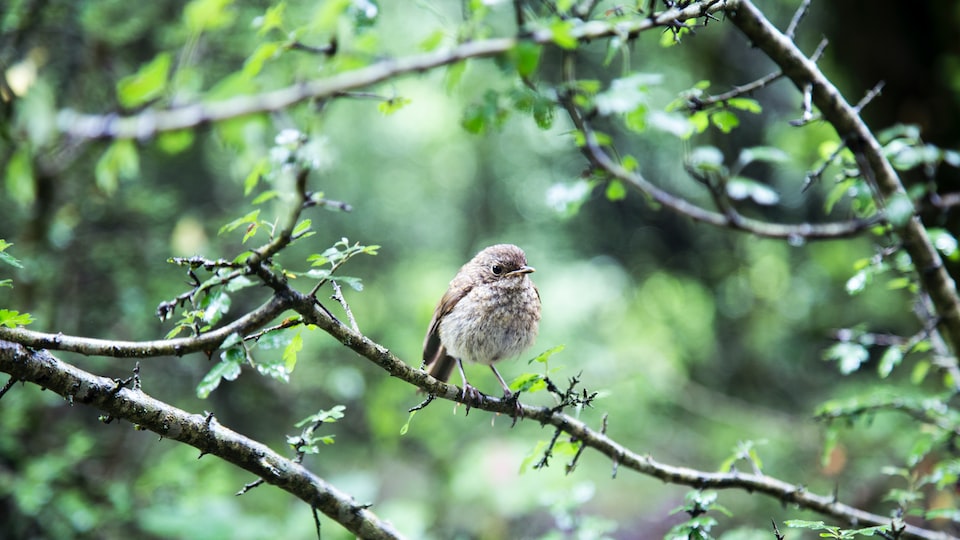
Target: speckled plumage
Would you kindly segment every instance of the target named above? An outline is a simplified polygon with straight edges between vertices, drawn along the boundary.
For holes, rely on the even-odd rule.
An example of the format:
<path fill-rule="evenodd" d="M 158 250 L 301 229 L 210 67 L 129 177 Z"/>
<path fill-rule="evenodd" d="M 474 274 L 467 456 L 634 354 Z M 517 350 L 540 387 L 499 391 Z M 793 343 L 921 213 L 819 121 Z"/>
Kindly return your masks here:
<path fill-rule="evenodd" d="M 519 247 L 508 244 L 498 244 L 484 249 L 462 267 L 452 281 L 436 309 L 424 342 L 423 359 L 431 375 L 443 381 L 448 379 L 457 359 L 492 366 L 496 362 L 518 355 L 532 344 L 538 332 L 541 302 L 538 291 L 529 276 L 535 269 L 528 266 L 524 252 Z M 494 368 L 495 375 L 504 383 Z"/>

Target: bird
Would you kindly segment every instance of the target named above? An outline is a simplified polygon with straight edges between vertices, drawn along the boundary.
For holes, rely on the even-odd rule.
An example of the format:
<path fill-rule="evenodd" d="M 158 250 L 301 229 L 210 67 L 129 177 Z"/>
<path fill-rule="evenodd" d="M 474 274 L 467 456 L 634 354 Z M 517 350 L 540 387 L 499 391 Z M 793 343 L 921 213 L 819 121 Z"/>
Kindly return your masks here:
<path fill-rule="evenodd" d="M 503 389 L 505 398 L 514 397 L 508 385 L 494 366 L 496 362 L 516 356 L 533 344 L 538 333 L 541 316 L 541 301 L 538 289 L 529 276 L 536 270 L 528 265 L 524 251 L 513 244 L 496 244 L 482 250 L 460 268 L 434 311 L 423 344 L 423 366 L 431 376 L 444 382 L 448 380 L 455 364 L 464 383 L 461 398 L 467 405 L 479 402 L 480 392 L 468 382 L 463 367 L 463 361 L 489 365 Z"/>

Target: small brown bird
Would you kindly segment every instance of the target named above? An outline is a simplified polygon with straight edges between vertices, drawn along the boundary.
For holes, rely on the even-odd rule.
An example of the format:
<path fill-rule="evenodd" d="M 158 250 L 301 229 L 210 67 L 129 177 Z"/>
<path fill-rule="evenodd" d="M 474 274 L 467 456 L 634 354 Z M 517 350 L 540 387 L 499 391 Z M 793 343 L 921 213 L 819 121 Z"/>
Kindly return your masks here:
<path fill-rule="evenodd" d="M 519 247 L 509 244 L 499 244 L 485 248 L 461 268 L 451 282 L 435 311 L 425 338 L 423 350 L 424 367 L 429 367 L 429 374 L 442 381 L 447 381 L 456 363 L 463 381 L 463 400 L 479 401 L 480 393 L 467 382 L 462 364 L 464 360 L 490 366 L 504 390 L 505 397 L 513 396 L 508 385 L 494 367 L 494 363 L 517 355 L 532 344 L 536 337 L 541 316 L 541 303 L 538 290 L 528 275 L 536 270 L 527 264 L 525 254 Z"/>

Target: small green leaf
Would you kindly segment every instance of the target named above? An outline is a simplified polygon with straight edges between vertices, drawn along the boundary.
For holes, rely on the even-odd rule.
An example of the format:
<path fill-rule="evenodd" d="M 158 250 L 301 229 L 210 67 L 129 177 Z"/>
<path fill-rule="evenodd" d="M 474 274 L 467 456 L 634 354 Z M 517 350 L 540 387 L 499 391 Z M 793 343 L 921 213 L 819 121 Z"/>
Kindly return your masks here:
<path fill-rule="evenodd" d="M 281 194 L 275 190 L 268 190 L 263 192 L 253 199 L 251 202 L 252 205 L 258 205 L 271 200 L 278 197 Z"/>
<path fill-rule="evenodd" d="M 569 217 L 577 214 L 579 210 L 589 197 L 595 184 L 579 178 L 577 181 L 570 183 L 556 183 L 548 188 L 546 194 L 546 205 L 550 208 L 564 216 Z"/>
<path fill-rule="evenodd" d="M 291 234 L 296 237 L 306 232 L 311 228 L 312 222 L 310 219 L 304 219 L 296 225 L 294 229 Z"/>
<path fill-rule="evenodd" d="M 265 42 L 258 45 L 254 52 L 249 56 L 245 62 L 241 72 L 244 77 L 251 79 L 260 73 L 265 63 L 269 60 L 277 57 L 283 49 L 283 44 L 279 42 Z"/>
<path fill-rule="evenodd" d="M 230 296 L 221 290 L 219 290 L 206 294 L 199 305 L 203 313 L 202 320 L 209 326 L 216 324 L 229 310 L 231 302 Z"/>
<path fill-rule="evenodd" d="M 283 17 L 286 7 L 286 2 L 282 1 L 277 4 L 268 7 L 263 16 L 259 17 L 256 21 L 256 25 L 258 28 L 258 35 L 263 36 L 273 29 L 283 30 Z"/>
<path fill-rule="evenodd" d="M 749 198 L 758 204 L 763 205 L 772 205 L 779 202 L 779 194 L 774 190 L 768 186 L 745 177 L 736 176 L 728 179 L 726 185 L 726 189 L 728 196 L 735 200 L 743 200 Z"/>
<path fill-rule="evenodd" d="M 543 390 L 547 388 L 547 384 L 542 375 L 531 373 L 524 373 L 512 380 L 509 385 L 512 392 L 520 392 L 531 393 Z"/>
<path fill-rule="evenodd" d="M 172 62 L 171 54 L 163 52 L 159 54 L 150 62 L 142 66 L 135 74 L 122 78 L 117 84 L 117 92 L 119 101 L 124 107 L 131 108 L 137 107 L 157 98 L 162 95 L 166 87 Z"/>
<path fill-rule="evenodd" d="M 234 0 L 191 0 L 183 9 L 184 22 L 189 31 L 197 33 L 224 27 L 232 23 L 235 13 L 229 9 Z"/>
<path fill-rule="evenodd" d="M 689 121 L 696 133 L 702 133 L 709 127 L 710 121 L 710 114 L 706 111 L 697 111 L 689 116 Z"/>
<path fill-rule="evenodd" d="M 0 325 L 9 328 L 14 328 L 18 326 L 23 326 L 31 324 L 34 320 L 29 313 L 21 313 L 14 310 L 0 309 Z"/>
<path fill-rule="evenodd" d="M 14 245 L 4 240 L 5 239 L 0 239 L 0 262 L 2 262 L 17 268 L 23 268 L 22 263 L 17 259 L 8 253 L 5 252 L 5 250 Z"/>
<path fill-rule="evenodd" d="M 303 349 L 303 342 L 301 332 L 298 331 L 293 337 L 290 342 L 285 348 L 282 357 L 286 371 L 292 373 L 297 363 L 297 354 Z"/>
<path fill-rule="evenodd" d="M 693 149 L 690 154 L 689 159 L 689 164 L 692 168 L 707 172 L 721 172 L 724 170 L 723 163 L 723 155 L 721 151 L 715 147 L 711 146 L 701 146 Z"/>
<path fill-rule="evenodd" d="M 858 370 L 862 363 L 868 359 L 869 353 L 865 347 L 857 343 L 846 342 L 842 342 L 829 347 L 824 353 L 824 360 L 837 361 L 840 370 L 842 374 L 847 375 Z"/>
<path fill-rule="evenodd" d="M 466 61 L 462 61 L 450 64 L 448 64 L 445 75 L 445 87 L 447 91 L 450 92 L 458 86 L 465 72 L 468 65 Z"/>
<path fill-rule="evenodd" d="M 575 25 L 574 21 L 558 19 L 548 28 L 552 34 L 552 39 L 555 44 L 561 48 L 569 50 L 576 49 L 578 45 L 578 40 L 573 34 L 573 30 Z"/>
<path fill-rule="evenodd" d="M 210 370 L 203 378 L 196 388 L 197 396 L 201 399 L 206 399 L 219 385 L 222 380 L 233 381 L 241 374 L 241 364 L 245 359 L 245 355 L 242 349 L 238 347 L 234 347 L 222 353 L 220 362 L 213 366 Z"/>
<path fill-rule="evenodd" d="M 608 200 L 613 201 L 625 200 L 627 192 L 625 187 L 621 181 L 617 180 L 612 180 L 607 185 L 605 193 Z"/>
<path fill-rule="evenodd" d="M 787 153 L 775 147 L 763 146 L 745 148 L 739 153 L 738 162 L 741 168 L 755 161 L 771 163 L 778 163 L 788 161 L 789 157 Z"/>
<path fill-rule="evenodd" d="M 687 139 L 694 133 L 694 127 L 690 119 L 679 113 L 671 113 L 655 110 L 651 110 L 647 116 L 647 121 L 650 127 L 665 132 L 682 139 Z"/>
<path fill-rule="evenodd" d="M 736 97 L 738 98 L 732 98 L 726 101 L 727 105 L 733 108 L 749 112 L 758 114 L 762 112 L 762 107 L 757 100 L 750 98 Z"/>
<path fill-rule="evenodd" d="M 627 113 L 646 103 L 649 92 L 649 87 L 660 84 L 664 78 L 661 74 L 637 73 L 624 78 L 614 79 L 607 90 L 597 95 L 595 99 L 595 104 L 599 113 L 605 115 Z"/>
<path fill-rule="evenodd" d="M 935 228 L 927 229 L 928 235 L 935 248 L 943 254 L 947 258 L 954 261 L 960 260 L 960 250 L 958 250 L 958 242 L 955 236 L 944 229 Z"/>
<path fill-rule="evenodd" d="M 890 346 L 884 353 L 878 365 L 878 372 L 880 377 L 884 378 L 888 377 L 894 368 L 900 364 L 903 358 L 903 352 L 901 348 L 896 346 Z"/>
<path fill-rule="evenodd" d="M 439 29 L 433 32 L 420 42 L 419 46 L 422 51 L 427 52 L 435 50 L 442 44 L 444 39 L 446 36 L 446 31 Z"/>
<path fill-rule="evenodd" d="M 328 410 L 324 410 L 322 409 L 316 413 L 301 420 L 295 424 L 295 427 L 301 428 L 310 424 L 333 423 L 340 419 L 344 418 L 344 412 L 346 407 L 343 405 L 337 405 Z"/>
<path fill-rule="evenodd" d="M 230 232 L 244 225 L 256 224 L 260 211 L 259 209 L 256 210 L 252 211 L 240 218 L 234 220 L 222 226 L 218 231 L 218 235 L 221 235 L 226 232 Z"/>
<path fill-rule="evenodd" d="M 404 97 L 396 97 L 380 102 L 378 105 L 378 110 L 385 115 L 390 115 L 401 109 L 406 105 L 412 102 L 412 100 Z"/>
<path fill-rule="evenodd" d="M 539 354 L 538 356 L 531 360 L 531 362 L 543 363 L 546 364 L 550 357 L 564 350 L 566 346 L 562 344 L 551 348 Z"/>
<path fill-rule="evenodd" d="M 128 139 L 121 139 L 113 142 L 107 149 L 98 161 L 95 167 L 95 177 L 97 186 L 108 195 L 115 193 L 121 179 L 133 179 L 139 172 L 139 155 L 134 142 Z"/>
<path fill-rule="evenodd" d="M 519 75 L 522 77 L 528 77 L 536 71 L 539 65 L 542 50 L 542 46 L 530 41 L 521 41 L 512 49 L 511 53 Z"/>
<path fill-rule="evenodd" d="M 417 411 L 418 410 L 410 410 L 407 421 L 403 425 L 400 430 L 400 436 L 406 435 L 409 430 L 412 420 Z"/>
<path fill-rule="evenodd" d="M 5 178 L 6 194 L 14 201 L 25 206 L 32 204 L 36 198 L 36 183 L 34 179 L 34 169 L 31 155 L 27 145 L 23 145 L 14 152 L 7 163 Z"/>
<path fill-rule="evenodd" d="M 897 192 L 886 201 L 886 216 L 893 226 L 897 228 L 905 226 L 915 213 L 915 209 L 912 202 L 906 193 Z"/>
<path fill-rule="evenodd" d="M 722 131 L 724 133 L 730 133 L 735 128 L 739 126 L 740 122 L 739 118 L 732 112 L 728 110 L 719 110 L 712 113 L 710 117 L 712 124 Z"/>
<path fill-rule="evenodd" d="M 533 464 L 540 459 L 546 449 L 548 444 L 547 441 L 539 440 L 534 447 L 523 459 L 520 464 L 519 471 L 522 474 L 531 469 Z"/>
<path fill-rule="evenodd" d="M 194 140 L 194 133 L 192 130 L 182 129 L 184 130 L 166 131 L 159 134 L 157 140 L 158 147 L 167 154 L 174 155 L 184 151 L 192 145 Z"/>

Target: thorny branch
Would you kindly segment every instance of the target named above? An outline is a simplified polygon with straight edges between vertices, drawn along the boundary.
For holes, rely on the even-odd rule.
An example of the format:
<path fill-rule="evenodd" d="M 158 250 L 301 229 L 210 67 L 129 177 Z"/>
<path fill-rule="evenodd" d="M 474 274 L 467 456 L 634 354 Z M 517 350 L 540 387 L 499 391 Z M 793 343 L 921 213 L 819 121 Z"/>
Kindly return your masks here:
<path fill-rule="evenodd" d="M 394 538 L 400 536 L 374 514 L 293 461 L 220 425 L 212 416 L 192 415 L 149 397 L 138 387 L 89 374 L 52 356 L 46 349 L 119 357 L 178 356 L 192 352 L 213 351 L 232 333 L 246 334 L 257 331 L 289 309 L 390 374 L 424 390 L 429 395 L 455 401 L 461 399 L 462 391 L 413 368 L 382 346 L 334 317 L 312 295 L 298 292 L 265 263 L 295 239 L 290 235 L 308 199 L 304 178 L 299 178 L 294 209 L 270 243 L 255 251 L 243 264 L 273 290 L 273 296 L 260 308 L 223 327 L 193 337 L 145 342 L 118 342 L 0 328 L 0 370 L 11 375 L 0 396 L 18 381 L 36 383 L 78 403 L 86 404 L 222 458 L 298 496 L 363 538 Z M 150 110 L 133 117 L 60 114 L 62 132 L 78 138 L 141 138 L 247 114 L 281 109 L 300 102 L 368 86 L 401 75 L 473 58 L 501 55 L 517 44 L 515 37 L 470 42 L 448 50 L 402 59 L 386 60 L 356 71 L 255 96 L 163 111 Z M 584 25 L 576 30 L 578 40 L 635 34 L 655 26 L 673 26 L 687 19 L 725 10 L 729 18 L 780 66 L 782 73 L 802 89 L 808 87 L 811 101 L 870 168 L 883 198 L 903 194 L 903 187 L 863 122 L 810 60 L 805 57 L 746 0 L 704 0 L 628 23 Z M 801 487 L 765 475 L 734 472 L 707 472 L 668 465 L 627 449 L 608 436 L 606 418 L 600 431 L 556 408 L 520 405 L 523 419 L 555 427 L 554 441 L 562 434 L 610 458 L 615 468 L 624 467 L 668 482 L 696 487 L 738 489 L 760 493 L 857 526 L 890 524 L 890 517 L 869 513 L 838 502 L 835 497 L 812 494 Z M 736 228 L 771 237 L 826 238 L 853 235 L 876 222 L 867 220 L 823 225 L 788 225 L 759 222 L 729 211 L 720 213 L 702 208 L 672 195 L 616 163 L 597 142 L 586 119 L 568 98 L 563 102 L 578 128 L 587 135 L 583 153 L 592 164 L 681 214 L 713 225 Z M 960 342 L 960 308 L 952 285 L 918 218 L 898 227 L 939 315 L 942 329 L 955 349 Z M 484 395 L 472 407 L 502 414 L 513 414 L 516 403 Z M 906 525 L 902 535 L 915 538 L 949 538 L 946 534 Z M 528 38 L 537 43 L 551 43 L 551 35 L 535 32 Z"/>

